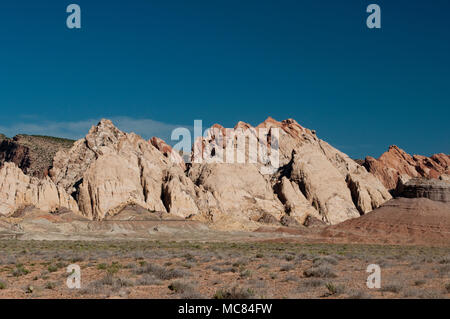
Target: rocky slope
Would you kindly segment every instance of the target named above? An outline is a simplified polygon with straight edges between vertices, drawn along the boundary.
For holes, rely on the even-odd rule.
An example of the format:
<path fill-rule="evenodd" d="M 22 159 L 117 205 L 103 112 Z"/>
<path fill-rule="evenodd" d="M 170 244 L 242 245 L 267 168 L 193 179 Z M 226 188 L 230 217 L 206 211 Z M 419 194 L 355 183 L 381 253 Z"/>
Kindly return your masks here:
<path fill-rule="evenodd" d="M 359 218 L 346 221 L 338 225 L 327 227 L 321 234 L 322 237 L 336 243 L 343 242 L 382 244 L 437 245 L 443 245 L 448 246 L 450 238 L 450 205 L 438 201 L 434 201 L 426 198 L 397 198 L 389 201 L 373 211 Z"/>
<path fill-rule="evenodd" d="M 447 179 L 450 174 L 450 156 L 442 153 L 433 155 L 429 157 L 418 155 L 411 156 L 397 146 L 394 145 L 389 147 L 389 150 L 381 155 L 378 159 L 369 156 L 367 156 L 363 165 L 370 172 L 379 178 L 387 189 L 394 190 L 397 186 L 400 176 L 405 175 L 411 178 L 425 177 L 431 179 Z"/>
<path fill-rule="evenodd" d="M 150 211 L 166 212 L 179 217 L 208 223 L 219 229 L 257 229 L 264 220 L 287 224 L 303 224 L 310 216 L 332 225 L 355 218 L 376 208 L 392 197 L 377 178 L 346 155 L 318 138 L 314 131 L 304 128 L 292 119 L 279 122 L 269 118 L 254 129 L 266 131 L 265 135 L 258 136 L 257 142 L 266 145 L 279 145 L 279 168 L 268 154 L 254 163 L 249 163 L 249 159 L 259 157 L 249 149 L 244 150 L 245 162 L 229 164 L 218 163 L 214 160 L 224 148 L 223 142 L 213 135 L 197 140 L 194 146 L 193 163 L 187 169 L 180 156 L 163 141 L 155 138 L 147 141 L 132 133 L 125 133 L 119 130 L 109 120 L 103 120 L 91 129 L 85 138 L 75 142 L 71 148 L 62 148 L 55 154 L 49 175 L 51 179 L 32 179 L 24 175 L 16 167 L 15 174 L 27 179 L 14 193 L 14 200 L 8 199 L 11 204 L 1 213 L 6 214 L 22 206 L 33 205 L 46 211 L 64 207 L 78 212 L 89 219 L 100 220 L 111 218 L 130 205 L 136 205 Z M 38 196 L 28 196 L 22 200 L 22 188 L 32 188 Z M 253 128 L 248 124 L 239 122 L 231 132 Z M 8 191 L 10 181 L 4 183 L 2 194 Z M 4 170 L 12 170 L 13 166 L 4 164 Z M 218 130 L 225 131 L 220 125 L 214 125 Z M 59 199 L 55 203 L 53 193 Z"/>
<path fill-rule="evenodd" d="M 42 178 L 48 175 L 48 172 L 52 165 L 53 158 L 58 151 L 62 149 L 67 149 L 72 147 L 74 141 L 58 138 L 43 136 L 18 135 L 11 139 L 7 138 L 4 135 L 0 137 L 0 165 L 5 162 L 13 162 L 26 174 L 30 176 Z"/>

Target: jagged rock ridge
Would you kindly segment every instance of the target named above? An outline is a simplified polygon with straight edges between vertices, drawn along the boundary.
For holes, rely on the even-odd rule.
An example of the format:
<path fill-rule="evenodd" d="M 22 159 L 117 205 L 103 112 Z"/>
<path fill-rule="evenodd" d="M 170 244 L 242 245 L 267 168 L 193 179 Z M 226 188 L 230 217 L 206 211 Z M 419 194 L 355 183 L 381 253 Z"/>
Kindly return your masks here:
<path fill-rule="evenodd" d="M 403 150 L 393 144 L 388 150 L 377 159 L 367 156 L 363 165 L 367 168 L 367 170 L 379 178 L 387 189 L 394 190 L 397 186 L 399 179 L 402 175 L 408 176 L 410 178 L 417 178 L 422 177 L 430 179 L 448 179 L 450 174 L 450 156 L 442 153 L 433 155 L 429 157 L 418 155 L 411 156 Z"/>
<path fill-rule="evenodd" d="M 57 189 L 62 202 L 54 205 L 77 210 L 90 219 L 100 220 L 115 215 L 128 205 L 135 204 L 152 211 L 166 212 L 182 217 L 207 222 L 220 229 L 255 229 L 261 219 L 288 220 L 302 224 L 311 216 L 332 225 L 368 212 L 392 197 L 379 180 L 346 155 L 318 138 L 315 131 L 304 128 L 291 119 L 280 122 L 269 118 L 255 128 L 267 128 L 268 135 L 258 141 L 270 145 L 276 129 L 280 133 L 278 138 L 280 167 L 270 175 L 261 171 L 272 163 L 258 163 L 224 164 L 209 162 L 194 163 L 187 170 L 176 153 L 164 141 L 155 138 L 147 141 L 133 133 L 125 133 L 119 130 L 108 120 L 103 120 L 91 129 L 84 139 L 77 140 L 70 149 L 62 149 L 55 155 L 48 183 Z M 221 146 L 213 135 L 194 142 L 194 147 L 202 150 L 207 146 L 218 151 Z M 248 123 L 239 122 L 233 130 L 252 128 Z M 26 204 L 35 205 L 43 202 L 33 198 Z M 246 159 L 255 154 L 245 153 Z"/>

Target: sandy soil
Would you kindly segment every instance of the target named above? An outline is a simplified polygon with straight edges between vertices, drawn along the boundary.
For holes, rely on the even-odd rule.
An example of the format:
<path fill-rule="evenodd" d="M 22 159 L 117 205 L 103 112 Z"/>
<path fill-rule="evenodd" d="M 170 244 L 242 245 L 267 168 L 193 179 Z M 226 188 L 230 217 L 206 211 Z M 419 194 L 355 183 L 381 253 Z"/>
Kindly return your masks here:
<path fill-rule="evenodd" d="M 0 298 L 246 298 L 450 298 L 450 249 L 446 248 L 356 245 L 273 243 L 240 243 L 138 242 L 61 242 L 13 241 L 0 241 Z M 81 268 L 81 289 L 69 289 L 66 285 L 67 274 L 66 267 L 70 264 L 78 264 Z M 381 289 L 368 289 L 366 283 L 368 274 L 366 270 L 369 264 L 378 264 L 381 268 Z"/>

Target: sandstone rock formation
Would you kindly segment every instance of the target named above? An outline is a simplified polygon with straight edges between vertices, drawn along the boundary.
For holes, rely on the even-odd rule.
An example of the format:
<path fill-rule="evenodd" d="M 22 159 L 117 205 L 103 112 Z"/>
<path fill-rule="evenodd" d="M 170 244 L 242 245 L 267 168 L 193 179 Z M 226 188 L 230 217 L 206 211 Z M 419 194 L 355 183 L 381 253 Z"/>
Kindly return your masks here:
<path fill-rule="evenodd" d="M 215 205 L 222 214 L 235 215 L 241 215 L 256 222 L 264 212 L 269 213 L 279 220 L 284 213 L 283 206 L 274 193 L 270 183 L 258 170 L 255 164 L 250 164 L 206 163 L 201 165 L 194 164 L 189 172 L 189 176 L 196 185 L 201 185 L 204 192 L 209 192 L 217 203 Z"/>
<path fill-rule="evenodd" d="M 150 139 L 150 143 L 166 156 L 168 158 L 173 162 L 177 164 L 184 170 L 186 169 L 186 166 L 184 161 L 181 155 L 170 146 L 161 139 L 156 137 L 152 137 L 154 138 Z"/>
<path fill-rule="evenodd" d="M 0 169 L 0 215 L 10 215 L 18 210 L 23 209 L 29 206 L 33 206 L 39 209 L 50 212 L 62 208 L 66 208 L 75 212 L 78 212 L 78 206 L 74 199 L 66 193 L 64 189 L 55 185 L 48 177 L 41 179 L 36 178 L 25 175 L 14 163 L 6 162 Z"/>
<path fill-rule="evenodd" d="M 231 130 L 216 124 L 208 136 L 195 141 L 192 155 L 193 163 L 187 168 L 179 154 L 163 141 L 157 138 L 147 141 L 133 133 L 124 133 L 107 120 L 103 120 L 91 129 L 85 138 L 76 141 L 70 149 L 64 148 L 56 152 L 49 175 L 51 179 L 32 180 L 31 184 L 45 183 L 55 188 L 61 202 L 56 203 L 49 201 L 53 210 L 57 205 L 80 211 L 83 216 L 95 220 L 110 219 L 129 205 L 136 205 L 151 211 L 166 212 L 178 217 L 210 223 L 220 229 L 256 229 L 261 221 L 277 222 L 291 225 L 304 224 L 306 220 L 315 219 L 334 224 L 359 216 L 372 210 L 392 198 L 380 181 L 349 157 L 318 138 L 315 131 L 304 128 L 291 119 L 280 122 L 269 118 L 255 128 L 241 121 Z M 246 132 L 243 145 L 238 143 L 239 132 Z M 27 201 L 42 207 L 46 207 L 39 199 Z M 233 149 L 242 152 L 240 157 L 237 152 L 227 153 L 230 142 Z M 219 160 L 231 160 L 232 163 L 224 163 Z M 279 145 L 278 152 L 271 148 Z"/>
<path fill-rule="evenodd" d="M 128 204 L 136 204 L 150 210 L 161 211 L 166 210 L 161 199 L 161 195 L 164 170 L 172 165 L 171 161 L 150 143 L 133 133 L 128 134 L 120 131 L 109 120 L 102 120 L 97 126 L 93 126 L 85 138 L 78 140 L 70 150 L 63 150 L 57 153 L 50 174 L 55 183 L 65 189 L 77 199 L 81 212 L 86 216 L 93 219 L 102 219 L 108 214 L 112 216 Z"/>
<path fill-rule="evenodd" d="M 233 183 L 243 179 L 251 181 L 253 191 L 257 182 L 265 191 L 250 193 L 253 198 L 264 199 L 264 206 L 256 200 L 251 206 L 254 211 L 263 210 L 280 219 L 285 213 L 295 218 L 302 224 L 309 215 L 332 224 L 338 223 L 350 218 L 354 218 L 372 210 L 391 198 L 391 196 L 382 184 L 362 166 L 317 137 L 315 131 L 304 128 L 291 119 L 280 122 L 269 118 L 255 128 L 244 122 L 239 122 L 232 131 L 215 124 L 208 135 L 195 141 L 192 160 L 193 164 L 190 175 L 196 185 L 206 186 L 206 190 L 212 193 L 221 206 L 228 206 L 227 212 L 241 206 L 249 208 L 246 202 L 247 194 L 242 191 L 242 187 L 251 187 L 247 184 Z M 242 152 L 245 164 L 233 165 L 234 169 L 226 169 L 227 165 L 214 163 L 228 161 L 230 157 L 237 163 L 237 152 L 230 154 L 224 149 L 232 143 L 232 149 Z M 274 164 L 270 150 L 273 143 L 279 146 L 279 169 L 270 174 L 265 174 Z M 251 137 L 256 137 L 258 145 L 265 145 L 269 148 L 265 157 L 259 155 L 259 149 L 249 147 Z M 249 130 L 245 136 L 246 145 L 239 144 L 237 137 L 239 130 Z M 215 177 L 210 179 L 199 178 L 204 172 Z M 278 195 L 278 200 L 269 196 L 270 188 Z M 280 206 L 280 201 L 284 206 L 284 212 L 276 213 Z M 237 205 L 233 207 L 227 202 L 234 199 Z M 238 196 L 222 195 L 231 193 Z M 227 190 L 222 184 L 229 185 Z M 256 158 L 257 164 L 252 163 Z M 260 130 L 265 130 L 262 135 Z"/>
<path fill-rule="evenodd" d="M 450 155 L 442 154 L 436 154 L 430 157 L 415 155 L 411 156 L 397 146 L 394 145 L 389 147 L 388 151 L 384 153 L 377 159 L 370 156 L 366 157 L 364 165 L 368 171 L 372 173 L 380 179 L 387 189 L 394 190 L 397 186 L 400 175 L 406 175 L 412 178 L 415 177 L 422 177 L 436 179 L 443 175 L 450 174 Z"/>
<path fill-rule="evenodd" d="M 405 181 L 404 179 L 400 178 L 396 190 L 396 194 L 401 197 L 412 198 L 427 198 L 431 200 L 444 202 L 445 203 L 450 203 L 450 181 L 440 180 L 435 179 L 417 178 L 413 178 Z"/>

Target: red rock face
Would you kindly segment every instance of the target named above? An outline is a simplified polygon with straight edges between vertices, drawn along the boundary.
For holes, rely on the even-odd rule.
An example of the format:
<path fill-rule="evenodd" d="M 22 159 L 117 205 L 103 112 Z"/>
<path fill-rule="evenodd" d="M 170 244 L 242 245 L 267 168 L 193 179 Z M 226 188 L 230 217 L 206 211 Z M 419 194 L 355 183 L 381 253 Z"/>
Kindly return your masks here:
<path fill-rule="evenodd" d="M 152 137 L 149 141 L 152 145 L 160 151 L 166 157 L 171 159 L 176 163 L 184 170 L 187 168 L 183 159 L 179 154 L 179 153 L 172 149 L 172 147 L 166 143 L 161 139 L 156 137 Z"/>
<path fill-rule="evenodd" d="M 398 180 L 401 175 L 406 175 L 413 178 L 416 177 L 432 178 L 436 179 L 445 174 L 450 174 L 450 156 L 442 153 L 429 157 L 418 155 L 412 156 L 396 146 L 394 145 L 389 147 L 389 150 L 381 155 L 378 159 L 369 156 L 367 156 L 363 165 L 370 172 L 377 176 L 387 188 L 391 190 L 397 187 Z"/>

